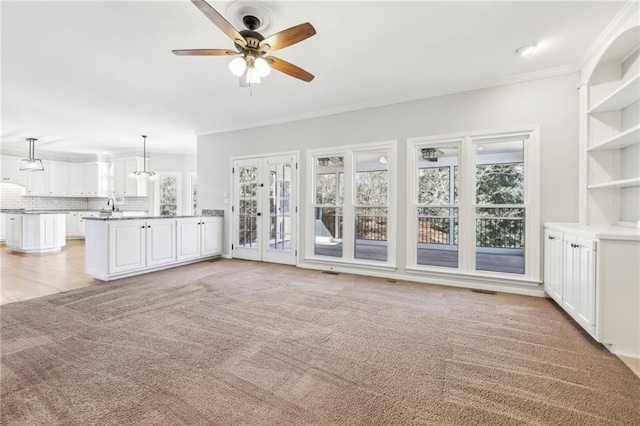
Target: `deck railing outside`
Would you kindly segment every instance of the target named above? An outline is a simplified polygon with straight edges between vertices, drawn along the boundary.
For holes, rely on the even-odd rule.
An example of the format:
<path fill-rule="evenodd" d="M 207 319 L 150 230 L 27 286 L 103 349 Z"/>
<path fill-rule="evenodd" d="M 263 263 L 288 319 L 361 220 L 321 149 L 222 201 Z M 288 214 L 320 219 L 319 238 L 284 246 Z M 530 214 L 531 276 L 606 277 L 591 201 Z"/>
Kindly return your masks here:
<path fill-rule="evenodd" d="M 519 249 L 524 247 L 524 219 L 507 217 L 482 217 L 476 219 L 476 246 L 491 248 L 510 248 Z M 450 245 L 458 245 L 458 222 L 457 218 L 437 216 L 419 216 L 418 221 L 418 243 Z M 370 216 L 357 216 L 355 225 L 356 239 L 360 240 L 381 241 L 387 241 L 387 215 L 372 215 Z M 342 237 L 334 231 L 342 228 L 343 215 L 323 214 L 321 220 L 333 237 Z M 454 228 L 450 233 L 452 220 Z"/>

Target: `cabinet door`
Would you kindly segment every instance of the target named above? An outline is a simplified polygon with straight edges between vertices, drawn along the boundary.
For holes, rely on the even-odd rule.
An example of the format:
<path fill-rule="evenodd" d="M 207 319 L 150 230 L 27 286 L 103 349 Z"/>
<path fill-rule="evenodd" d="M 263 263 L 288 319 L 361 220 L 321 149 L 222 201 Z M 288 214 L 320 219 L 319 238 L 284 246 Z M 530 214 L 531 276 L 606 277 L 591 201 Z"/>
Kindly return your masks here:
<path fill-rule="evenodd" d="M 145 265 L 146 254 L 145 250 L 146 240 L 146 222 L 142 220 L 124 220 L 109 223 L 109 273 L 112 274 L 133 271 L 143 269 Z"/>
<path fill-rule="evenodd" d="M 98 196 L 99 191 L 98 184 L 98 165 L 93 163 L 88 163 L 83 166 L 84 187 L 84 191 L 86 196 Z"/>
<path fill-rule="evenodd" d="M 6 223 L 8 219 L 6 214 L 2 213 L 0 213 L 0 240 L 5 241 L 6 241 L 7 234 L 7 230 Z"/>
<path fill-rule="evenodd" d="M 26 180 L 28 172 L 23 172 L 19 170 L 21 165 L 21 158 L 17 157 L 7 156 L 2 156 L 2 182 L 18 184 L 26 187 Z"/>
<path fill-rule="evenodd" d="M 595 265 L 595 242 L 591 240 L 580 238 L 576 239 L 575 255 L 576 265 L 574 278 L 577 282 L 578 293 L 577 306 L 577 316 L 576 320 L 588 331 L 593 335 L 595 331 L 595 312 L 596 288 Z"/>
<path fill-rule="evenodd" d="M 26 250 L 31 249 L 40 249 L 40 222 L 40 215 L 35 214 L 33 215 L 22 215 L 21 220 L 21 248 Z"/>
<path fill-rule="evenodd" d="M 67 192 L 72 196 L 84 196 L 84 166 L 81 164 L 69 164 L 68 167 L 68 187 Z"/>
<path fill-rule="evenodd" d="M 66 229 L 66 235 L 69 236 L 76 236 L 78 233 L 78 213 L 76 212 L 71 212 L 73 213 L 68 213 L 65 215 Z"/>
<path fill-rule="evenodd" d="M 135 159 L 123 160 L 124 185 L 124 194 L 128 195 L 133 196 L 137 195 L 137 191 L 138 179 L 131 177 L 132 173 L 137 170 L 137 163 Z"/>
<path fill-rule="evenodd" d="M 6 224 L 7 227 L 6 244 L 9 247 L 20 247 L 21 245 L 22 228 L 21 221 L 21 215 L 7 215 L 7 219 Z"/>
<path fill-rule="evenodd" d="M 124 162 L 121 160 L 113 162 L 114 180 L 113 189 L 115 194 L 120 195 L 125 195 L 125 182 L 126 176 L 125 178 Z"/>
<path fill-rule="evenodd" d="M 578 283 L 576 279 L 577 258 L 575 249 L 576 241 L 576 237 L 564 234 L 563 241 L 564 272 L 563 275 L 563 291 L 562 306 L 574 319 L 577 314 L 577 310 L 579 295 Z"/>
<path fill-rule="evenodd" d="M 177 219 L 177 260 L 180 261 L 198 258 L 201 252 L 200 242 L 201 236 L 201 218 L 190 218 L 188 219 Z"/>
<path fill-rule="evenodd" d="M 546 293 L 555 300 L 558 304 L 562 305 L 563 293 L 563 250 L 562 233 L 551 230 L 545 230 L 544 259 L 544 288 Z"/>
<path fill-rule="evenodd" d="M 222 254 L 222 231 L 223 217 L 211 217 L 201 219 L 201 255 L 204 256 L 218 255 Z"/>
<path fill-rule="evenodd" d="M 47 196 L 51 195 L 50 190 L 50 164 L 45 162 L 44 167 L 44 171 L 28 172 L 24 172 L 27 176 L 27 195 Z"/>
<path fill-rule="evenodd" d="M 159 219 L 155 220 L 147 221 L 146 236 L 146 248 L 147 252 L 146 263 L 147 267 L 156 266 L 172 263 L 176 261 L 176 220 L 172 219 Z"/>
<path fill-rule="evenodd" d="M 54 196 L 66 196 L 70 195 L 68 190 L 69 180 L 68 181 L 69 166 L 67 163 L 57 162 L 49 162 L 50 174 L 50 194 Z"/>

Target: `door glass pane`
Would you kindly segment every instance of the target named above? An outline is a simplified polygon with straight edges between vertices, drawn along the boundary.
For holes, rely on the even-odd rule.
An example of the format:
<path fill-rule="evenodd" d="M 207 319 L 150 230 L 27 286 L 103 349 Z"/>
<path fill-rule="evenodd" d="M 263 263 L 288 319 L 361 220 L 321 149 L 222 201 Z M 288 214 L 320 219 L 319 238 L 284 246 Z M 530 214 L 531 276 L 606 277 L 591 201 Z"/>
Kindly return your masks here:
<path fill-rule="evenodd" d="M 479 144 L 476 148 L 476 259 L 476 270 L 524 274 L 524 251 L 525 219 L 524 196 L 525 192 L 524 167 L 524 140 L 513 140 Z"/>
<path fill-rule="evenodd" d="M 239 181 L 238 236 L 238 247 L 258 249 L 257 243 L 258 239 L 257 230 L 257 214 L 258 200 L 257 187 L 258 169 L 254 165 L 247 167 L 239 167 L 238 171 L 239 175 Z"/>
<path fill-rule="evenodd" d="M 271 250 L 286 251 L 290 252 L 292 248 L 291 243 L 291 184 L 292 168 L 290 163 L 269 164 L 269 175 L 270 213 L 268 235 L 269 241 L 268 248 Z"/>
<path fill-rule="evenodd" d="M 389 155 L 387 151 L 356 153 L 356 177 L 354 198 L 355 202 L 355 233 L 354 258 L 360 259 L 387 262 L 388 257 L 388 240 L 387 236 L 389 175 L 388 166 Z"/>
<path fill-rule="evenodd" d="M 417 186 L 416 190 L 417 198 L 417 264 L 453 268 L 458 268 L 459 264 L 458 235 L 458 172 L 459 156 L 457 146 L 425 147 L 417 152 Z"/>
<path fill-rule="evenodd" d="M 316 158 L 314 222 L 314 255 L 338 257 L 343 257 L 342 237 L 343 219 L 341 207 L 344 201 L 344 157 L 339 156 Z M 285 234 L 291 231 L 285 230 Z"/>

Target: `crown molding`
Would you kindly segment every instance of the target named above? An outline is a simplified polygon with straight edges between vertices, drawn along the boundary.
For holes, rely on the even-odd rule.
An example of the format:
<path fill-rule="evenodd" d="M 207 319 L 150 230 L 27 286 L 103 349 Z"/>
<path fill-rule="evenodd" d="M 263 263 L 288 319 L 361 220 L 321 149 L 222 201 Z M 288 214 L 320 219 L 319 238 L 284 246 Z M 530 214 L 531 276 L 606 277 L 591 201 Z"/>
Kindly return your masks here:
<path fill-rule="evenodd" d="M 625 4 L 619 12 L 581 56 L 578 60 L 576 65 L 579 70 L 582 70 L 598 53 L 602 52 L 617 34 L 625 25 L 630 18 L 637 12 L 640 5 L 639 1 L 629 0 Z"/>
<path fill-rule="evenodd" d="M 195 132 L 196 136 L 225 133 L 241 130 L 275 125 L 334 115 L 379 107 L 411 102 L 443 96 L 524 82 L 579 72 L 579 68 L 575 65 L 567 65 L 504 78 L 466 84 L 457 85 L 395 97 L 337 107 L 324 110 L 257 122 L 246 125 L 214 128 Z"/>

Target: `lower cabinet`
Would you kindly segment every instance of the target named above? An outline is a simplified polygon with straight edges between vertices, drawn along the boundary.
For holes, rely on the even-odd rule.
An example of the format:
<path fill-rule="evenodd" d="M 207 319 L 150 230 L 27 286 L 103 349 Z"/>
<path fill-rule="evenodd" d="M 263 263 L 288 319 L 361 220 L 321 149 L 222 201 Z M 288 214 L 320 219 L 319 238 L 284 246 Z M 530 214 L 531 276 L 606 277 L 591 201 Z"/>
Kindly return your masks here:
<path fill-rule="evenodd" d="M 166 268 L 221 255 L 222 227 L 222 217 L 213 217 L 201 218 L 120 219 L 86 219 L 87 227 L 85 250 L 85 258 L 86 272 L 101 280 L 110 280 Z"/>
<path fill-rule="evenodd" d="M 66 236 L 73 238 L 85 238 L 85 217 L 99 217 L 99 212 L 88 212 L 71 212 L 66 214 Z"/>
<path fill-rule="evenodd" d="M 65 219 L 64 214 L 8 214 L 6 217 L 6 246 L 15 251 L 27 253 L 41 253 L 60 250 L 66 244 L 65 231 Z"/>
<path fill-rule="evenodd" d="M 640 269 L 637 264 L 640 257 L 640 231 L 618 227 L 592 228 L 575 224 L 546 224 L 544 244 L 544 291 L 594 338 L 619 355 L 640 358 Z"/>

